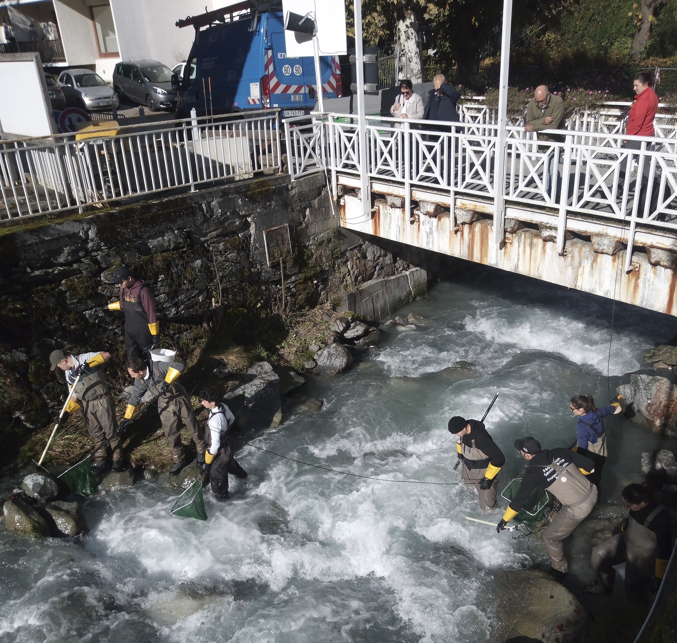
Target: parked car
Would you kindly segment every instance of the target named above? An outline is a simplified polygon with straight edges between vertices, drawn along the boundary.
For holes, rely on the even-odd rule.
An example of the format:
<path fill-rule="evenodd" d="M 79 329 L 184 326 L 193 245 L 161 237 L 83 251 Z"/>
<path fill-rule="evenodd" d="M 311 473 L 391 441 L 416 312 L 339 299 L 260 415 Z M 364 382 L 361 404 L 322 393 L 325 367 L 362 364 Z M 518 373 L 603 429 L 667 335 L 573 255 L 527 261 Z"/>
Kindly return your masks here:
<path fill-rule="evenodd" d="M 54 77 L 46 73 L 45 77 L 49 96 L 52 109 L 56 111 L 62 111 L 66 106 L 66 98 L 61 88 L 58 84 Z"/>
<path fill-rule="evenodd" d="M 176 104 L 177 92 L 172 89 L 171 81 L 172 71 L 165 65 L 157 61 L 148 60 L 117 63 L 115 67 L 113 78 L 114 87 L 119 96 L 124 97 L 137 103 L 144 104 L 152 111 L 160 109 L 174 109 Z"/>
<path fill-rule="evenodd" d="M 70 69 L 61 73 L 58 79 L 59 84 L 66 98 L 67 105 L 81 108 L 87 111 L 108 110 L 119 105 L 119 99 L 111 87 L 96 73 L 87 69 Z"/>
<path fill-rule="evenodd" d="M 198 116 L 205 116 L 205 105 L 216 114 L 275 108 L 281 108 L 283 119 L 310 113 L 317 103 L 314 57 L 287 58 L 283 14 L 275 11 L 260 13 L 256 11 L 224 22 L 217 21 L 213 12 L 208 13 L 209 21 L 200 16 L 180 21 L 181 28 L 192 24 L 196 29 L 194 42 L 186 64 L 191 73 L 184 72 L 180 81 L 176 72 L 175 87 L 180 90 L 176 118 L 188 118 L 194 107 Z M 342 80 L 338 56 L 324 55 L 319 57 L 324 98 L 335 98 L 342 96 Z M 230 6 L 222 9 L 224 14 L 233 11 Z"/>

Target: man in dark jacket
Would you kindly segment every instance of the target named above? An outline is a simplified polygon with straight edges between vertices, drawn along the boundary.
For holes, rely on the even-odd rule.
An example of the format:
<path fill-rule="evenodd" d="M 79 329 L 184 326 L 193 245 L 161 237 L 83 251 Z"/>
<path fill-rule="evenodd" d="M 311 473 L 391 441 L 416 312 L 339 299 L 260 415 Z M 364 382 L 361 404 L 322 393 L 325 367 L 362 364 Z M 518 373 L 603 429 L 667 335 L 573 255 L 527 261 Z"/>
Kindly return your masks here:
<path fill-rule="evenodd" d="M 125 340 L 128 360 L 138 356 L 149 360 L 148 353 L 159 337 L 159 323 L 157 319 L 154 297 L 142 280 L 134 278 L 126 266 L 121 266 L 114 272 L 114 280 L 119 286 L 119 301 L 108 304 L 108 310 L 123 310 L 125 317 Z"/>
<path fill-rule="evenodd" d="M 597 501 L 598 493 L 596 487 L 585 477 L 594 471 L 593 463 L 589 458 L 565 448 L 546 450 L 542 449 L 540 444 L 534 437 L 527 437 L 515 441 L 514 445 L 522 457 L 529 463 L 518 491 L 506 510 L 502 519 L 497 526 L 498 532 L 506 528 L 506 524 L 519 513 L 529 499 L 535 488 L 545 489 L 561 502 L 561 507 L 552 518 L 542 535 L 555 574 L 563 575 L 568 572 L 568 563 L 564 555 L 562 541 L 589 515 Z"/>
<path fill-rule="evenodd" d="M 423 120 L 438 121 L 458 122 L 459 118 L 456 107 L 457 102 L 461 97 L 460 93 L 453 87 L 446 83 L 445 75 L 439 74 L 433 78 L 433 85 L 434 89 L 430 90 L 427 103 L 424 111 Z M 429 129 L 440 129 L 440 126 L 428 126 Z"/>
<path fill-rule="evenodd" d="M 460 440 L 457 444 L 458 459 L 463 462 L 462 479 L 465 485 L 476 488 L 479 494 L 480 509 L 485 512 L 495 509 L 497 505 L 496 482 L 496 475 L 505 462 L 505 456 L 486 430 L 483 423 L 474 419 L 466 420 L 458 415 L 449 419 L 448 430 Z"/>

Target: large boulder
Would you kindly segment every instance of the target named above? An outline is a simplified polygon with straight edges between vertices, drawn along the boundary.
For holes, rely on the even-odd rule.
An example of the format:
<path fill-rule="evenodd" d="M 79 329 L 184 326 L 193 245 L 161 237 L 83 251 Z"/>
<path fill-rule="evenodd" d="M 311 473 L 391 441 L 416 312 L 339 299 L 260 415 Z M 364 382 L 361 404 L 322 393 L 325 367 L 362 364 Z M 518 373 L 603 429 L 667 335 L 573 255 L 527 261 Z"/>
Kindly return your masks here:
<path fill-rule="evenodd" d="M 355 342 L 355 346 L 364 349 L 377 346 L 380 342 L 381 334 L 378 329 L 372 328 L 368 334 Z"/>
<path fill-rule="evenodd" d="M 316 354 L 315 358 L 317 365 L 313 371 L 316 374 L 329 375 L 333 376 L 345 371 L 352 363 L 353 359 L 349 350 L 344 345 L 337 343 L 329 345 Z"/>
<path fill-rule="evenodd" d="M 204 484 L 206 481 L 206 476 L 199 467 L 196 462 L 195 462 L 183 468 L 177 476 L 167 476 L 168 482 L 170 486 L 179 488 L 184 490 L 189 488 L 197 479 L 202 480 Z"/>
<path fill-rule="evenodd" d="M 13 531 L 25 535 L 39 537 L 48 537 L 50 533 L 49 527 L 47 522 L 36 509 L 17 499 L 11 499 L 4 502 L 3 509 L 6 530 Z"/>
<path fill-rule="evenodd" d="M 29 496 L 43 502 L 48 501 L 57 497 L 59 492 L 58 486 L 55 480 L 47 474 L 43 473 L 32 473 L 25 477 L 21 486 L 24 492 Z"/>
<path fill-rule="evenodd" d="M 55 501 L 47 504 L 45 508 L 47 512 L 51 515 L 58 531 L 65 536 L 76 536 L 82 534 L 86 529 L 86 523 L 79 504 L 76 502 Z"/>
<path fill-rule="evenodd" d="M 280 395 L 283 396 L 292 390 L 306 384 L 307 379 L 291 368 L 285 366 L 275 367 L 274 371 L 280 379 Z"/>
<path fill-rule="evenodd" d="M 247 371 L 246 380 L 226 394 L 224 399 L 235 416 L 241 429 L 246 431 L 275 428 L 280 424 L 282 417 L 281 407 L 280 378 L 273 370 L 272 366 L 266 362 L 261 362 L 254 365 Z"/>
<path fill-rule="evenodd" d="M 633 404 L 634 414 L 632 421 L 656 433 L 676 437 L 677 433 L 677 392 L 671 381 L 664 377 L 639 374 L 632 374 L 630 384 L 618 386 L 617 391 L 624 399 L 627 404 Z"/>
<path fill-rule="evenodd" d="M 549 574 L 536 570 L 511 570 L 494 573 L 494 581 L 490 586 L 488 599 L 495 607 L 495 619 L 492 624 L 493 641 L 505 641 L 514 637 L 526 637 L 544 643 L 556 643 L 577 640 L 586 623 L 586 611 L 573 595 L 562 585 L 554 580 Z"/>
<path fill-rule="evenodd" d="M 362 322 L 357 321 L 352 323 L 350 327 L 343 335 L 345 339 L 350 340 L 355 340 L 359 339 L 363 337 L 369 333 L 369 326 Z"/>

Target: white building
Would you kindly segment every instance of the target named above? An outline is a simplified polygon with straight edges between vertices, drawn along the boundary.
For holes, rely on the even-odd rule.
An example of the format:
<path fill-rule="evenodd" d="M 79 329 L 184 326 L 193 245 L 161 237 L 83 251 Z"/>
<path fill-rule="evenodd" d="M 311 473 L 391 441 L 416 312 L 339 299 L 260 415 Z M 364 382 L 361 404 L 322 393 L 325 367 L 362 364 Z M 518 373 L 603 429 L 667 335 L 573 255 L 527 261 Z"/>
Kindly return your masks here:
<path fill-rule="evenodd" d="M 189 28 L 180 29 L 175 26 L 177 20 L 232 4 L 234 0 L 0 0 L 0 53 L 19 52 L 39 52 L 44 65 L 51 67 L 85 67 L 94 69 L 106 80 L 111 80 L 115 63 L 121 60 L 154 59 L 171 67 L 187 58 L 194 39 L 194 31 Z"/>

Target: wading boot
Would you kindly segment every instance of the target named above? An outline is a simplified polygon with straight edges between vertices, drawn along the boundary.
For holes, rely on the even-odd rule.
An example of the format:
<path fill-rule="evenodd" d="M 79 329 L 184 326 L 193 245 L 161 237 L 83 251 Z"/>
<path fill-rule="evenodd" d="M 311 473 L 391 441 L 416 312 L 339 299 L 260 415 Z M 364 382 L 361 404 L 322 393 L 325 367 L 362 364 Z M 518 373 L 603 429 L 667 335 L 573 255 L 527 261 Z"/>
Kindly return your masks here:
<path fill-rule="evenodd" d="M 214 494 L 215 501 L 216 500 L 222 502 L 228 500 L 229 496 L 229 494 L 226 490 L 225 494 Z"/>
<path fill-rule="evenodd" d="M 608 588 L 597 580 L 583 587 L 585 592 L 591 594 L 603 595 L 610 596 L 612 592 L 610 588 Z"/>
<path fill-rule="evenodd" d="M 180 473 L 182 469 L 188 465 L 188 461 L 184 458 L 173 465 L 169 472 L 170 476 L 176 476 Z"/>
<path fill-rule="evenodd" d="M 117 460 L 113 462 L 112 471 L 117 473 L 122 472 L 126 469 L 126 468 L 125 464 L 123 460 Z"/>
<path fill-rule="evenodd" d="M 197 464 L 199 468 L 202 473 L 206 473 L 208 470 L 205 459 L 205 454 L 203 453 L 198 453 L 197 458 Z"/>
<path fill-rule="evenodd" d="M 91 463 L 90 467 L 93 472 L 98 474 L 102 474 L 110 468 L 110 463 L 106 460 L 102 461 L 95 461 Z"/>

